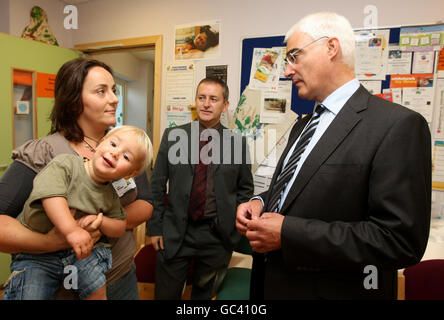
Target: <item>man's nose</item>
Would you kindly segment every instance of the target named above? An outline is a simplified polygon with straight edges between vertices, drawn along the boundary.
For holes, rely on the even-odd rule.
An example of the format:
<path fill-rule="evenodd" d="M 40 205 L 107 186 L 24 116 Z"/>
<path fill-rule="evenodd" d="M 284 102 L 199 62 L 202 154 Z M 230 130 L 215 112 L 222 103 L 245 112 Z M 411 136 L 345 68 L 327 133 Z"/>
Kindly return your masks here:
<path fill-rule="evenodd" d="M 204 107 L 209 107 L 210 105 L 210 98 L 206 98 L 204 101 Z"/>
<path fill-rule="evenodd" d="M 292 66 L 291 66 L 288 62 L 285 66 L 284 76 L 287 78 L 289 78 L 294 72 L 294 70 Z"/>

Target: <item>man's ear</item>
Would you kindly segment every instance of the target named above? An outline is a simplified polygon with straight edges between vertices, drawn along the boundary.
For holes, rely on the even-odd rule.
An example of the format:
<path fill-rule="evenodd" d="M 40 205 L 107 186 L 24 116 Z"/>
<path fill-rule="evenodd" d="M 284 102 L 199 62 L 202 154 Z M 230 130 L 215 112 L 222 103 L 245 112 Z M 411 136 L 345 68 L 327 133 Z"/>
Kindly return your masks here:
<path fill-rule="evenodd" d="M 339 39 L 335 37 L 333 37 L 328 39 L 327 44 L 328 55 L 332 60 L 340 54 L 340 46 Z"/>
<path fill-rule="evenodd" d="M 229 101 L 224 102 L 225 106 L 224 107 L 223 112 L 226 112 L 228 110 L 229 106 Z"/>

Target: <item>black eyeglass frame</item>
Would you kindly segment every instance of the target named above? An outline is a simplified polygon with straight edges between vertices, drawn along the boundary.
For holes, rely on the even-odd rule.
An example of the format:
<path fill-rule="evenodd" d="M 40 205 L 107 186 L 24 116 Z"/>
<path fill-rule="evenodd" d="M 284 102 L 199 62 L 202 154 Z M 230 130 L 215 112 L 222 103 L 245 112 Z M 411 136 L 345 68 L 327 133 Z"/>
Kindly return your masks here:
<path fill-rule="evenodd" d="M 294 48 L 290 50 L 286 53 L 286 58 L 284 58 L 284 61 L 286 67 L 288 64 L 293 65 L 296 63 L 297 58 L 300 54 L 301 51 L 311 45 L 323 39 L 327 39 L 330 37 L 326 36 L 323 36 L 319 38 L 314 40 L 306 45 L 300 48 Z"/>

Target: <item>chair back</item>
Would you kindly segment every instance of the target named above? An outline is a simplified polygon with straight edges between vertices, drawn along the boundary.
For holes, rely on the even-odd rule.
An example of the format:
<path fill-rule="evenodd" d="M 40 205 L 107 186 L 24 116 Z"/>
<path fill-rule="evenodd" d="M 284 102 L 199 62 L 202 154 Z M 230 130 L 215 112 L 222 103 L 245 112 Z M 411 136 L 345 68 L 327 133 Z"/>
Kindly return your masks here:
<path fill-rule="evenodd" d="M 444 259 L 433 259 L 431 260 L 425 260 L 413 266 L 404 269 L 405 283 L 405 300 L 444 300 Z"/>

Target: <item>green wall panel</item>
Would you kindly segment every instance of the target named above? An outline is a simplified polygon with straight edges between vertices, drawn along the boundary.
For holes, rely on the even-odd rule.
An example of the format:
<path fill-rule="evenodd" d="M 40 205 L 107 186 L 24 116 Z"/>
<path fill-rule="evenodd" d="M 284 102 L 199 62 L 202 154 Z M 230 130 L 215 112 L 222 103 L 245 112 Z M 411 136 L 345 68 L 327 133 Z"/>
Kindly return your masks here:
<path fill-rule="evenodd" d="M 77 57 L 81 54 L 73 50 L 45 44 L 36 41 L 24 39 L 0 33 L 0 143 L 0 177 L 5 171 L 4 166 L 11 164 L 12 140 L 12 124 L 13 120 L 12 107 L 12 68 L 52 74 L 56 74 L 59 68 L 67 61 Z M 50 127 L 50 123 L 48 117 L 54 102 L 54 98 L 36 98 L 38 136 L 42 137 L 48 134 Z M 0 253 L 0 284 L 4 282 L 9 276 L 10 255 Z"/>

